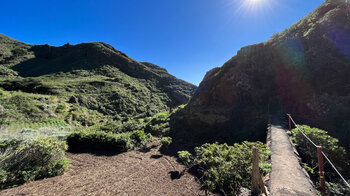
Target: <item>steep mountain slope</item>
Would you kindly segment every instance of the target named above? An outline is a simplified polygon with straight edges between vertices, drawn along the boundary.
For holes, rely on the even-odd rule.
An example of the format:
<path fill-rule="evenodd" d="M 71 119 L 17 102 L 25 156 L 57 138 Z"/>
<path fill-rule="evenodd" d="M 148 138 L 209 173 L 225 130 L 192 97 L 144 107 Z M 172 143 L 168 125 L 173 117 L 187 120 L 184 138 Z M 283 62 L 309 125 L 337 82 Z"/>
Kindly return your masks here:
<path fill-rule="evenodd" d="M 189 125 L 193 136 L 201 136 L 209 138 L 213 136 L 234 140 L 241 140 L 246 139 L 250 140 L 263 139 L 266 127 L 268 110 L 275 112 L 279 111 L 288 112 L 297 118 L 297 122 L 303 122 L 326 129 L 346 143 L 350 144 L 350 24 L 350 4 L 342 0 L 332 0 L 326 2 L 299 22 L 283 32 L 274 34 L 271 39 L 266 42 L 242 48 L 237 54 L 220 68 L 216 68 L 208 72 L 188 105 L 184 110 L 182 115 L 185 123 Z"/>
<path fill-rule="evenodd" d="M 154 64 L 138 62 L 107 44 L 98 42 L 73 45 L 68 44 L 58 47 L 47 45 L 29 45 L 0 34 L 0 106 L 4 109 L 0 115 L 1 120 L 8 123 L 16 121 L 42 121 L 53 118 L 69 121 L 78 121 L 82 125 L 102 124 L 107 121 L 125 122 L 134 119 L 145 118 L 187 102 L 196 88 L 196 86 L 179 79 L 171 75 L 164 69 Z M 16 106 L 16 101 L 23 103 Z"/>

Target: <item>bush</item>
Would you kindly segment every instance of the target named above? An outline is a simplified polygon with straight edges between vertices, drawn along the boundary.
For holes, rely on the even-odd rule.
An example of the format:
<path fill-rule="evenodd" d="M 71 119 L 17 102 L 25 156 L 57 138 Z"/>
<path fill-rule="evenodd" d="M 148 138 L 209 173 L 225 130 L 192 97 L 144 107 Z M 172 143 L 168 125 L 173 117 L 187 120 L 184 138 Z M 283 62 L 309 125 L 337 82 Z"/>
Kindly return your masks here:
<path fill-rule="evenodd" d="M 68 166 L 68 159 L 64 156 L 67 145 L 65 142 L 50 138 L 39 138 L 28 144 L 20 144 L 17 142 L 7 142 L 5 147 L 3 146 L 0 156 L 0 189 L 7 188 L 19 185 L 29 181 L 55 176 L 61 174 Z"/>
<path fill-rule="evenodd" d="M 8 149 L 12 147 L 18 146 L 20 143 L 20 141 L 16 139 L 11 139 L 13 140 L 8 140 L 0 141 L 0 153 L 3 153 Z"/>
<path fill-rule="evenodd" d="M 101 131 L 80 131 L 78 132 L 74 132 L 67 136 L 67 142 L 70 149 L 80 149 L 78 148 L 93 150 L 105 150 L 117 152 L 125 152 L 137 146 L 140 146 L 148 142 L 150 138 L 150 135 L 146 135 L 143 131 L 137 131 L 117 134 L 113 133 L 108 133 Z"/>
<path fill-rule="evenodd" d="M 329 136 L 327 132 L 323 130 L 316 128 L 312 128 L 306 125 L 297 125 L 316 145 L 322 146 L 322 149 L 332 162 L 333 161 L 339 168 L 339 170 L 344 172 L 350 167 L 348 158 L 347 160 L 347 155 L 345 149 L 339 145 L 338 139 Z M 317 166 L 318 162 L 316 148 L 296 129 L 294 129 L 290 132 L 288 132 L 292 141 L 294 142 L 299 152 L 304 160 L 312 167 Z M 334 171 L 331 168 L 330 171 Z"/>
<path fill-rule="evenodd" d="M 349 176 L 350 174 L 349 167 L 350 167 L 346 152 L 344 148 L 339 145 L 338 139 L 329 136 L 327 132 L 323 130 L 316 128 L 312 128 L 306 125 L 297 125 L 316 145 L 322 146 L 322 150 L 335 165 L 340 172 L 344 175 Z M 316 172 L 311 168 L 317 168 L 318 162 L 317 156 L 316 149 L 297 129 L 293 129 L 289 133 L 291 139 L 295 145 L 302 158 L 305 163 L 304 169 L 306 168 L 315 184 L 318 184 L 319 178 L 318 172 Z M 329 164 L 325 164 L 325 175 L 326 179 L 329 183 L 327 184 L 328 190 L 328 195 L 346 195 L 350 192 L 349 188 L 345 187 L 344 182 L 341 182 L 338 176 L 333 169 Z"/>
<path fill-rule="evenodd" d="M 350 195 L 350 188 L 349 188 L 346 186 L 345 186 L 343 181 L 338 181 L 334 182 L 326 182 L 326 185 L 327 195 L 332 196 L 346 196 Z M 350 181 L 347 182 L 350 183 Z"/>
<path fill-rule="evenodd" d="M 67 107 L 63 104 L 61 104 L 57 106 L 56 111 L 58 113 L 64 113 L 64 112 L 66 108 Z"/>
<path fill-rule="evenodd" d="M 205 144 L 200 147 L 195 148 L 196 155 L 192 162 L 190 158 L 191 154 L 186 151 L 182 151 L 178 152 L 180 160 L 185 164 L 189 166 L 191 162 L 199 167 L 198 171 L 202 177 L 203 181 L 204 187 L 212 191 L 219 191 L 227 195 L 236 195 L 239 191 L 241 187 L 249 188 L 251 185 L 252 157 L 252 148 L 255 147 L 259 148 L 261 157 L 260 172 L 264 175 L 270 172 L 270 164 L 263 162 L 270 156 L 270 152 L 266 150 L 266 145 L 259 142 L 254 143 L 252 142 L 244 142 L 241 144 L 234 144 L 234 146 L 229 146 L 226 144 L 220 144 L 216 143 L 212 144 Z"/>
<path fill-rule="evenodd" d="M 162 138 L 161 139 L 161 144 L 166 148 L 167 148 L 171 145 L 172 141 L 172 138 L 170 137 L 164 137 Z"/>
<path fill-rule="evenodd" d="M 170 115 L 172 115 L 168 112 L 162 112 L 164 113 L 160 113 L 153 116 L 151 120 L 147 123 L 145 127 L 145 131 L 148 133 L 150 133 L 155 136 L 163 136 L 167 134 L 170 130 L 170 123 L 169 125 L 170 119 Z"/>
<path fill-rule="evenodd" d="M 131 132 L 130 138 L 134 141 L 134 145 L 138 147 L 141 146 L 142 146 L 148 143 L 152 137 L 150 134 L 146 134 L 142 131 L 138 130 Z"/>
<path fill-rule="evenodd" d="M 142 127 L 142 123 L 141 123 L 134 121 L 130 121 L 123 123 L 120 129 L 122 129 L 118 132 L 131 132 L 135 130 L 141 129 Z"/>
<path fill-rule="evenodd" d="M 180 151 L 178 152 L 179 160 L 187 166 L 189 166 L 191 162 L 191 158 L 192 154 L 187 151 Z"/>

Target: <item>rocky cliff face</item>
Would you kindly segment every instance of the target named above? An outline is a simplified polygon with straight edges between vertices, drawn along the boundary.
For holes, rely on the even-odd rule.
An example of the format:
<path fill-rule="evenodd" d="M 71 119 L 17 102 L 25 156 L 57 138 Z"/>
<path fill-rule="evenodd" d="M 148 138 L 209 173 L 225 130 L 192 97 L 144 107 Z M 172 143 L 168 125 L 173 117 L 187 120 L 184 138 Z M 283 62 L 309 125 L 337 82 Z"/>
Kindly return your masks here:
<path fill-rule="evenodd" d="M 265 131 L 264 123 L 266 123 L 268 110 L 289 112 L 295 116 L 302 122 L 326 128 L 339 137 L 349 137 L 350 117 L 350 4 L 339 0 L 326 2 L 293 26 L 281 33 L 275 34 L 266 42 L 242 48 L 235 56 L 219 68 L 215 68 L 207 73 L 189 104 L 184 111 L 186 121 L 194 130 L 198 130 L 198 134 L 221 135 L 243 139 L 259 139 Z"/>

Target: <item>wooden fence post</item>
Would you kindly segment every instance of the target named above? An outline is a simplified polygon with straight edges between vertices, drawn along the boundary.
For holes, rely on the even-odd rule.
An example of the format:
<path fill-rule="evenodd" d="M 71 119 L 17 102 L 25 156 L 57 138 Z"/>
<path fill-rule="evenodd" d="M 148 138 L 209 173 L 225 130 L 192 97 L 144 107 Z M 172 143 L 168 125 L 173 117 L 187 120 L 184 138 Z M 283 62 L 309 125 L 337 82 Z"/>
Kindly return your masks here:
<path fill-rule="evenodd" d="M 318 162 L 319 168 L 320 184 L 320 190 L 322 194 L 322 195 L 326 195 L 325 181 L 324 168 L 323 164 L 324 164 L 322 151 L 322 147 L 321 146 L 317 146 Z"/>
<path fill-rule="evenodd" d="M 288 115 L 289 125 L 289 130 L 290 132 L 292 128 L 291 123 L 291 117 L 292 116 Z"/>
<path fill-rule="evenodd" d="M 252 180 L 251 195 L 254 196 L 258 196 L 260 194 L 259 185 L 259 178 L 261 178 L 259 171 L 259 149 L 255 147 L 251 150 L 253 150 L 252 167 Z"/>

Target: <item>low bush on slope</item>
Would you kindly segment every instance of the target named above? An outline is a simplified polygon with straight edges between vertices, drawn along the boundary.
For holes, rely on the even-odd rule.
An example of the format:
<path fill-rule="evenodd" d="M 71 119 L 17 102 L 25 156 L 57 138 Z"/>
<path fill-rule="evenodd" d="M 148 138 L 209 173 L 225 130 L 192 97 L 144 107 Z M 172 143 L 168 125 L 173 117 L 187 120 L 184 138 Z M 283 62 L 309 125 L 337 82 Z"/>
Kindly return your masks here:
<path fill-rule="evenodd" d="M 87 150 L 85 149 L 92 150 L 106 150 L 115 152 L 119 153 L 120 152 L 125 152 L 134 148 L 134 147 L 138 147 L 143 145 L 150 141 L 152 135 L 146 134 L 142 131 L 135 130 L 137 131 L 116 134 L 114 133 L 108 133 L 101 131 L 80 131 L 72 133 L 67 136 L 67 142 L 70 150 L 82 149 Z"/>
<path fill-rule="evenodd" d="M 298 125 L 301 130 L 317 145 L 322 146 L 322 149 L 329 158 L 341 173 L 347 177 L 350 177 L 350 162 L 347 157 L 347 153 L 343 147 L 339 145 L 339 140 L 328 135 L 328 132 L 317 128 L 312 128 L 306 125 Z M 309 172 L 310 176 L 316 185 L 319 186 L 319 176 L 318 172 L 313 171 L 318 169 L 317 150 L 296 128 L 289 132 L 288 132 L 292 140 L 295 144 L 299 153 L 305 163 L 304 168 Z M 346 187 L 339 177 L 335 172 L 329 163 L 325 159 L 325 173 L 328 195 L 350 195 L 350 189 Z"/>
<path fill-rule="evenodd" d="M 37 139 L 30 143 L 22 143 L 18 140 L 6 141 L 0 141 L 0 189 L 12 187 L 22 184 L 29 181 L 55 176 L 61 174 L 68 166 L 68 161 L 64 155 L 68 145 L 63 141 L 51 138 L 42 138 Z"/>
<path fill-rule="evenodd" d="M 187 166 L 197 166 L 197 170 L 201 176 L 204 188 L 205 188 L 211 191 L 218 191 L 223 193 L 226 195 L 234 195 L 238 194 L 241 187 L 250 188 L 251 184 L 252 160 L 252 148 L 257 147 L 260 152 L 260 173 L 264 175 L 270 171 L 270 165 L 266 161 L 270 155 L 270 151 L 266 150 L 266 145 L 260 142 L 244 142 L 240 144 L 235 143 L 232 147 L 226 144 L 217 144 L 219 143 L 210 144 L 206 143 L 200 147 L 196 147 L 195 150 L 196 155 L 192 156 L 188 151 L 180 151 L 178 152 L 180 160 Z"/>

